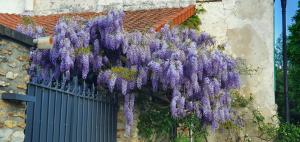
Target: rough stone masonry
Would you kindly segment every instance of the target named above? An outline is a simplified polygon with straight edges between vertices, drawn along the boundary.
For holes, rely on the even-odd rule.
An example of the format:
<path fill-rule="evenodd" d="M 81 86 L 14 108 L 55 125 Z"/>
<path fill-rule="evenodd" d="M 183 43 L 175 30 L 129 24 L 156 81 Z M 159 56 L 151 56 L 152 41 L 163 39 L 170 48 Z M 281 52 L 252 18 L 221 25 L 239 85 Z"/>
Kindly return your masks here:
<path fill-rule="evenodd" d="M 29 77 L 26 70 L 28 69 L 29 65 L 29 52 L 28 48 L 9 40 L 4 39 L 0 39 L 0 95 L 7 92 L 10 93 L 26 94 L 27 82 L 29 81 Z M 25 104 L 19 103 L 8 102 L 0 99 L 0 142 L 22 142 L 24 139 L 24 130 L 26 125 L 25 122 Z"/>

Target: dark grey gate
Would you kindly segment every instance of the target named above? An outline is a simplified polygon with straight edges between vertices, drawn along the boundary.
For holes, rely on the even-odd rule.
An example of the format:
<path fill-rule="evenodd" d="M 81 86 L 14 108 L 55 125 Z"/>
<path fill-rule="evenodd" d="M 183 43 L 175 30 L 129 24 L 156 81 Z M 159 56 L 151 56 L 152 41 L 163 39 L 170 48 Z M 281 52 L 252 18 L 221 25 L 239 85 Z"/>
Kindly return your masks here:
<path fill-rule="evenodd" d="M 43 82 L 37 83 L 38 82 L 28 84 L 28 95 L 36 97 L 36 102 L 27 102 L 26 119 L 25 142 L 116 142 L 117 114 L 117 95 L 105 95 L 98 93 L 94 87 L 88 88 L 84 85 L 80 87 L 75 79 L 74 81 L 66 85 L 55 82 L 47 83 Z"/>

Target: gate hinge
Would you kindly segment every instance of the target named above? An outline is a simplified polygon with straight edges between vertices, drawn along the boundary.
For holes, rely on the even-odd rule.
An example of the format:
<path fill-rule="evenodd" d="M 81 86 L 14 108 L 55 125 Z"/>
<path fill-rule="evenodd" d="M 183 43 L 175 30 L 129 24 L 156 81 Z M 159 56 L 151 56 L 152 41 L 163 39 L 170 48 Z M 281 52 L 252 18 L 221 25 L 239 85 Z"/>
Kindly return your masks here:
<path fill-rule="evenodd" d="M 36 98 L 35 100 L 35 96 L 24 95 L 13 93 L 4 93 L 0 96 L 2 96 L 1 98 L 4 100 L 10 101 L 25 102 L 35 102 Z"/>

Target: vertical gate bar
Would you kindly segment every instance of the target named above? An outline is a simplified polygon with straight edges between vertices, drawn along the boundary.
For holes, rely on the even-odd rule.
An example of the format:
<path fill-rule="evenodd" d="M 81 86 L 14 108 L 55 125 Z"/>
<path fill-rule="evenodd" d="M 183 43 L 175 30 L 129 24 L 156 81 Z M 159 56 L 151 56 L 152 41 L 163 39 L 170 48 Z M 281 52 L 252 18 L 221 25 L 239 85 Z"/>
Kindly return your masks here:
<path fill-rule="evenodd" d="M 78 114 L 79 104 L 78 99 L 80 98 L 76 95 L 78 94 L 74 95 L 74 106 L 73 113 L 72 117 L 74 118 L 72 125 L 73 129 L 72 130 L 72 135 L 71 139 L 72 137 L 72 142 L 77 142 L 78 138 L 77 140 L 78 136 L 77 138 L 78 126 Z M 73 89 L 76 90 L 73 92 L 77 93 L 75 92 L 77 89 L 77 88 Z"/>
<path fill-rule="evenodd" d="M 26 108 L 26 120 L 25 137 L 25 142 L 32 142 L 32 138 L 33 126 L 33 118 L 34 114 L 35 104 L 34 102 L 28 102 Z M 28 95 L 31 96 L 35 96 L 36 92 L 36 90 L 34 86 L 30 84 L 28 84 Z"/>
<path fill-rule="evenodd" d="M 53 125 L 49 127 L 52 127 L 53 134 L 52 137 L 52 141 L 55 141 L 56 140 L 55 137 L 56 134 L 55 127 L 56 122 L 55 121 L 57 116 L 55 115 L 57 115 L 57 111 L 58 111 L 56 108 L 57 103 L 58 101 L 57 102 L 58 98 L 57 100 L 58 96 L 57 93 L 58 95 L 57 90 L 54 90 L 54 95 L 55 93 L 54 98 L 54 104 L 53 108 L 54 110 L 53 121 Z"/>
<path fill-rule="evenodd" d="M 77 142 L 79 141 L 79 118 L 81 114 L 79 112 L 80 106 L 81 108 L 80 103 L 80 96 L 79 98 L 78 94 L 76 94 L 76 101 L 74 102 L 76 105 L 75 115 L 74 113 L 75 117 L 74 123 L 76 127 L 74 128 L 76 128 L 75 135 L 73 135 L 74 140 L 72 141 Z"/>
<path fill-rule="evenodd" d="M 83 142 L 82 132 L 83 126 L 82 128 L 83 123 L 80 123 L 84 121 L 83 120 L 82 118 L 84 114 L 83 113 L 83 105 L 84 107 L 83 102 L 84 99 L 80 97 L 79 100 L 79 109 L 78 113 L 79 117 L 78 118 L 78 123 L 77 121 L 79 128 L 78 126 L 78 131 L 77 136 L 78 134 L 78 140 L 79 142 Z"/>
<path fill-rule="evenodd" d="M 106 115 L 107 121 L 106 119 L 106 124 L 107 128 L 106 126 L 107 135 L 106 133 L 107 138 L 106 138 L 108 142 L 111 142 L 109 138 L 110 131 L 109 126 L 110 128 L 110 119 L 109 121 L 110 115 L 110 107 L 109 109 L 110 105 L 109 103 L 110 97 L 111 96 L 108 96 L 106 104 L 106 113 L 107 111 Z"/>
<path fill-rule="evenodd" d="M 71 128 L 72 123 L 71 121 L 71 117 L 72 119 L 71 115 L 73 104 L 73 96 L 68 94 L 67 97 L 67 101 L 66 105 L 67 103 L 66 110 L 66 123 L 65 127 L 66 125 L 65 131 L 66 129 L 65 137 L 64 141 L 67 142 L 71 141 L 70 140 L 70 138 L 71 134 L 70 134 L 72 129 Z"/>
<path fill-rule="evenodd" d="M 34 118 L 33 133 L 33 142 L 39 142 L 39 136 L 40 132 L 39 127 L 40 129 L 40 123 L 41 109 L 42 97 L 41 92 L 41 88 L 36 86 L 36 103 L 34 113 L 35 111 Z"/>
<path fill-rule="evenodd" d="M 93 97 L 92 101 L 91 114 L 92 119 L 91 124 L 91 136 L 90 134 L 91 138 L 91 142 L 95 142 L 96 139 L 95 138 L 96 134 L 95 136 L 95 127 L 96 129 L 95 125 L 96 123 L 94 122 L 98 119 L 95 118 L 96 114 L 95 116 L 96 112 L 94 111 L 97 109 L 95 103 L 96 102 L 95 97 Z M 94 91 L 92 91 L 93 95 L 94 96 Z"/>
<path fill-rule="evenodd" d="M 108 105 L 109 110 L 108 119 L 109 123 L 108 124 L 109 128 L 108 126 L 109 131 L 108 129 L 108 135 L 109 133 L 108 138 L 109 138 L 108 141 L 112 142 L 112 137 L 111 139 L 112 134 L 111 129 L 112 131 L 112 126 L 111 123 L 112 125 L 111 121 L 112 123 L 111 119 L 112 119 L 111 113 L 112 115 L 111 110 L 111 106 L 110 101 Z M 110 98 L 109 100 L 111 100 Z"/>
<path fill-rule="evenodd" d="M 87 105 L 87 113 L 86 118 L 87 116 L 86 121 L 86 137 L 85 141 L 88 142 L 90 142 L 90 136 L 89 138 L 90 132 L 90 127 L 91 129 L 90 125 L 91 121 L 89 120 L 91 119 L 90 114 L 91 110 L 90 112 L 90 102 L 91 100 L 90 99 L 86 99 Z"/>
<path fill-rule="evenodd" d="M 59 142 L 60 132 L 60 120 L 61 110 L 62 100 L 61 102 L 62 93 L 56 90 L 56 91 L 55 95 L 56 93 L 55 108 L 54 124 L 53 128 L 54 126 L 54 133 L 53 138 L 54 140 L 52 141 L 56 142 Z"/>
<path fill-rule="evenodd" d="M 96 131 L 95 130 L 96 126 L 95 128 L 95 123 L 96 117 L 95 119 L 96 114 L 95 116 L 96 111 L 95 96 L 94 92 L 93 91 L 93 95 L 92 104 L 91 110 L 92 116 L 91 114 L 92 119 L 91 124 L 91 135 L 90 133 L 91 137 L 91 142 L 95 142 L 96 138 L 95 137 L 95 133 Z"/>
<path fill-rule="evenodd" d="M 114 135 L 114 116 L 115 118 L 114 113 L 114 108 L 113 110 L 114 106 L 114 95 L 111 100 L 111 105 L 110 103 L 111 107 L 111 115 L 110 113 L 111 117 L 111 131 L 110 138 L 111 136 L 111 141 L 114 142 L 114 137 L 113 139 Z"/>
<path fill-rule="evenodd" d="M 101 95 L 100 110 L 101 110 L 100 115 L 101 113 L 100 117 L 101 121 L 100 119 L 100 128 L 101 132 L 100 139 L 101 137 L 101 142 L 105 141 L 104 138 L 104 132 L 105 134 L 104 130 L 105 131 L 104 127 L 103 123 L 104 125 L 104 119 L 105 121 L 104 117 L 105 113 L 104 115 L 104 96 L 102 93 Z"/>
<path fill-rule="evenodd" d="M 95 106 L 94 111 L 95 112 L 94 117 L 94 136 L 95 140 L 93 141 L 97 142 L 97 134 L 98 136 L 97 129 L 97 123 L 99 120 L 97 116 L 98 116 L 98 107 L 97 100 L 95 97 L 94 106 Z"/>
<path fill-rule="evenodd" d="M 95 142 L 98 142 L 99 141 L 98 136 L 99 136 L 98 131 L 98 122 L 100 121 L 98 117 L 98 113 L 99 115 L 98 110 L 98 105 L 99 107 L 98 102 L 97 99 L 95 102 L 96 108 L 95 112 L 96 110 L 95 117 L 95 121 L 96 119 L 94 126 L 95 124 Z"/>
<path fill-rule="evenodd" d="M 108 130 L 109 122 L 109 96 L 107 96 L 106 99 L 105 105 L 106 109 L 105 107 L 106 114 L 105 112 L 106 116 L 105 114 L 106 122 L 105 120 L 106 128 L 105 126 L 106 136 L 106 141 L 109 142 L 109 128 Z"/>
<path fill-rule="evenodd" d="M 66 114 L 67 102 L 67 93 L 63 92 L 61 94 L 61 109 L 60 107 L 61 111 L 60 113 L 59 128 L 60 133 L 59 136 L 59 142 L 63 142 L 65 135 L 66 121 L 65 123 L 66 118 Z"/>
<path fill-rule="evenodd" d="M 91 134 L 92 130 L 91 132 L 92 126 L 91 128 L 92 118 L 91 114 L 92 110 L 92 101 L 93 101 L 90 97 L 88 100 L 88 117 L 87 122 L 88 120 L 87 127 L 87 142 L 90 142 L 92 138 L 91 139 Z"/>
<path fill-rule="evenodd" d="M 111 141 L 114 142 L 114 117 L 115 119 L 114 112 L 114 94 L 111 100 Z"/>
<path fill-rule="evenodd" d="M 117 128 L 118 114 L 119 106 L 118 97 L 119 96 L 115 95 L 115 100 L 114 115 L 114 142 L 118 141 L 117 140 Z"/>
<path fill-rule="evenodd" d="M 105 132 L 104 125 L 103 124 L 105 119 L 104 118 L 105 114 L 104 113 L 104 96 L 105 95 L 101 94 L 101 103 L 100 101 L 101 107 L 101 113 L 99 114 L 101 114 L 100 118 L 100 122 L 101 136 L 100 134 L 101 141 L 99 142 L 105 142 L 105 134 L 104 136 Z"/>
<path fill-rule="evenodd" d="M 103 94 L 102 103 L 101 101 L 102 109 L 101 108 L 102 112 L 101 111 L 102 115 L 101 118 L 102 118 L 101 122 L 102 136 L 102 141 L 105 141 L 105 98 L 103 97 L 105 97 Z"/>
<path fill-rule="evenodd" d="M 91 117 L 92 113 L 91 114 L 92 110 L 92 102 L 93 100 L 92 99 L 88 99 L 88 113 L 87 117 L 88 115 L 87 124 L 87 133 L 86 137 L 87 135 L 87 140 L 85 141 L 90 142 L 91 140 L 91 132 L 92 126 L 91 128 L 92 119 L 92 115 Z"/>
<path fill-rule="evenodd" d="M 106 118 L 105 125 L 106 137 L 106 141 L 109 142 L 109 132 L 108 128 L 109 124 L 109 112 L 108 97 L 110 96 L 107 96 L 105 104 L 106 108 L 105 109 L 106 112 L 105 115 L 106 113 L 105 118 Z"/>
<path fill-rule="evenodd" d="M 118 110 L 117 96 L 115 94 L 114 98 L 115 96 L 114 101 L 113 113 L 115 114 L 113 114 L 114 118 L 113 117 L 114 122 L 113 129 L 114 127 L 113 134 L 113 139 L 114 137 L 113 141 L 116 142 L 116 138 L 117 130 L 116 132 L 117 127 L 118 115 L 117 116 L 118 112 L 117 110 Z"/>
<path fill-rule="evenodd" d="M 114 96 L 114 94 L 112 94 L 110 100 L 110 120 L 111 118 L 110 123 L 110 127 L 111 125 L 110 132 L 110 141 L 113 142 L 113 136 L 114 122 L 114 115 L 113 106 L 114 102 L 113 104 Z"/>
<path fill-rule="evenodd" d="M 100 138 L 101 132 L 100 126 L 101 118 L 101 107 L 100 109 L 101 105 L 99 102 L 101 101 L 99 101 L 100 99 L 100 94 L 98 94 L 97 99 L 97 104 L 96 102 L 97 106 L 97 110 L 96 121 L 97 119 L 96 126 L 96 142 L 100 142 L 101 140 L 101 136 Z"/>
<path fill-rule="evenodd" d="M 95 125 L 96 123 L 94 122 L 98 120 L 95 118 L 96 114 L 95 116 L 96 110 L 96 102 L 95 104 L 96 100 L 96 92 L 95 87 L 93 84 L 91 92 L 92 100 L 92 112 L 91 110 L 92 115 L 91 118 L 92 116 L 92 121 L 91 126 L 92 124 L 92 128 L 91 132 L 92 130 L 91 137 L 91 142 L 95 142 L 96 138 L 94 137 L 96 137 L 95 132 L 95 127 L 96 129 Z"/>
<path fill-rule="evenodd" d="M 90 118 L 91 116 L 90 123 L 90 130 L 89 128 L 90 132 L 88 135 L 89 138 L 90 136 L 90 142 L 94 142 L 93 139 L 94 136 L 93 135 L 94 131 L 93 133 L 94 127 L 93 125 L 94 121 L 93 123 L 94 119 L 94 114 L 93 114 L 95 109 L 94 106 L 94 99 L 93 97 L 90 101 L 90 111 L 89 109 L 90 113 Z"/>
<path fill-rule="evenodd" d="M 114 117 L 115 119 L 114 112 L 114 108 L 113 110 L 114 106 L 114 95 L 113 98 L 111 100 L 111 141 L 114 142 Z"/>
<path fill-rule="evenodd" d="M 81 122 L 82 126 L 82 137 L 81 141 L 82 140 L 81 142 L 85 142 L 87 138 L 86 139 L 86 135 L 87 127 L 86 128 L 87 124 L 86 125 L 87 121 L 87 99 L 85 98 L 81 99 L 83 100 L 83 104 L 82 115 L 82 122 L 81 120 L 82 124 Z"/>
<path fill-rule="evenodd" d="M 111 118 L 112 118 L 111 113 L 112 115 L 111 110 L 111 100 L 112 100 L 110 95 L 108 105 L 108 113 L 109 111 L 108 116 L 108 124 L 107 122 L 108 126 L 108 141 L 111 142 L 112 142 L 111 135 L 112 134 L 111 131 L 111 126 L 112 128 L 111 121 L 112 123 Z"/>
<path fill-rule="evenodd" d="M 75 137 L 76 135 L 76 124 L 75 120 L 77 115 L 76 114 L 77 104 L 76 102 L 77 98 L 75 94 L 73 93 L 72 95 L 72 99 L 70 109 L 71 113 L 70 114 L 70 140 L 71 142 L 75 142 L 74 136 Z"/>
<path fill-rule="evenodd" d="M 47 133 L 47 141 L 45 142 L 53 142 L 54 128 L 54 124 L 55 112 L 55 108 L 56 94 L 56 90 L 55 92 L 52 88 L 50 91 L 49 98 L 49 105 L 48 110 L 49 108 L 48 113 L 49 113 L 48 116 L 49 114 L 48 118 L 48 122 L 47 126 L 48 124 L 47 130 L 48 128 Z"/>
<path fill-rule="evenodd" d="M 76 137 L 76 141 L 79 142 L 81 141 L 81 137 L 80 132 L 81 129 L 80 124 L 81 126 L 80 121 L 80 116 L 82 115 L 80 109 L 82 109 L 81 103 L 81 99 L 78 95 L 77 97 L 78 101 L 76 102 L 78 102 L 77 107 L 77 126 Z"/>
<path fill-rule="evenodd" d="M 108 117 L 107 112 L 107 96 L 105 97 L 104 106 L 104 141 L 108 142 L 107 141 L 107 115 Z"/>
<path fill-rule="evenodd" d="M 108 109 L 106 110 L 108 111 L 107 118 L 108 118 L 107 123 L 108 126 L 107 129 L 108 134 L 107 135 L 108 137 L 107 138 L 109 142 L 111 142 L 111 124 L 110 126 L 111 122 L 111 119 L 110 121 L 111 117 L 110 104 L 111 96 L 109 96 L 107 104 Z"/>
<path fill-rule="evenodd" d="M 115 114 L 116 110 L 115 112 L 115 102 L 112 108 L 113 113 L 112 111 L 113 115 L 113 119 L 112 117 L 113 122 L 111 123 L 113 123 L 112 128 L 113 126 L 112 133 L 112 139 L 113 137 L 112 141 L 115 142 L 116 142 L 115 137 L 116 137 L 115 133 L 116 133 L 115 127 L 116 125 L 116 121 L 115 120 L 117 116 Z"/>
<path fill-rule="evenodd" d="M 48 103 L 49 95 L 48 91 L 50 91 L 46 88 L 42 87 L 42 100 L 41 111 L 42 109 L 41 116 L 40 133 L 39 141 L 43 141 L 45 142 L 47 137 L 47 130 L 48 114 L 48 105 L 49 105 Z"/>
<path fill-rule="evenodd" d="M 96 101 L 97 108 L 96 113 L 97 111 L 96 116 L 96 121 L 97 119 L 96 124 L 96 142 L 100 142 L 100 133 L 101 135 L 100 125 L 99 127 L 100 123 L 101 119 L 100 120 L 101 116 L 100 114 L 101 110 L 99 107 L 100 107 L 99 101 L 100 103 L 99 98 L 97 98 L 97 103 Z M 99 96 L 98 96 L 96 97 L 101 97 Z"/>
<path fill-rule="evenodd" d="M 98 99 L 99 95 L 98 93 L 95 94 L 97 95 L 95 99 L 96 110 L 94 111 L 96 111 L 95 120 L 95 127 L 96 125 L 95 130 L 95 142 L 98 142 L 99 140 L 99 138 L 98 138 L 100 134 L 98 133 L 100 132 L 98 126 L 100 120 L 99 117 L 99 103 Z"/>
<path fill-rule="evenodd" d="M 115 133 L 114 129 L 115 121 L 114 122 L 115 117 L 114 112 L 115 114 L 114 107 L 114 99 L 111 106 L 111 110 L 112 114 L 111 113 L 112 119 L 112 126 L 111 133 L 112 131 L 111 138 L 112 136 L 112 141 L 115 142 L 114 139 L 114 131 Z"/>
<path fill-rule="evenodd" d="M 111 134 L 112 142 L 114 142 L 114 126 L 115 120 L 114 122 L 115 117 L 114 112 L 115 112 L 114 109 L 114 104 L 115 106 L 114 99 L 115 99 L 113 95 L 113 98 L 111 102 L 111 111 L 112 121 L 111 119 L 112 124 L 111 127 L 112 125 Z"/>
<path fill-rule="evenodd" d="M 105 97 L 103 94 L 101 105 L 101 112 L 102 110 L 101 114 L 102 112 L 101 118 L 102 118 L 101 122 L 102 136 L 102 141 L 105 141 L 105 104 L 104 100 L 105 102 L 104 98 L 105 100 L 104 96 Z"/>

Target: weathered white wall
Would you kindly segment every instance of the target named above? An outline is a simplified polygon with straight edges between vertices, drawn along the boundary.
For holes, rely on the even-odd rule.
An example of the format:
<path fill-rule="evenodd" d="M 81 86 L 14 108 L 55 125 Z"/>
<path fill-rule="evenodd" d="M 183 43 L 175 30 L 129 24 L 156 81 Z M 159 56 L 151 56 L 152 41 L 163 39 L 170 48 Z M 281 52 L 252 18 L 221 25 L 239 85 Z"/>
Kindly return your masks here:
<path fill-rule="evenodd" d="M 0 0 L 0 13 L 15 13 L 20 14 L 25 13 L 29 11 L 32 13 L 30 14 L 42 15 L 56 13 L 76 12 L 93 11 L 102 11 L 110 9 L 118 8 L 126 10 L 133 10 L 148 9 L 161 8 L 180 7 L 187 6 L 191 4 L 195 4 L 195 0 Z"/>
<path fill-rule="evenodd" d="M 33 13 L 36 14 L 48 14 L 57 13 L 76 12 L 92 11 L 96 10 L 97 5 L 96 4 L 98 0 L 35 0 Z"/>
<path fill-rule="evenodd" d="M 158 8 L 175 7 L 180 7 L 187 6 L 191 4 L 195 4 L 195 0 L 122 0 L 123 2 L 123 8 L 126 10 L 131 10 L 148 9 Z M 101 1 L 106 1 L 104 0 L 103 0 Z M 100 6 L 101 8 L 101 3 Z"/>
<path fill-rule="evenodd" d="M 270 118 L 276 114 L 276 110 L 274 90 L 274 71 L 273 48 L 273 0 L 224 0 L 221 2 L 204 3 L 203 5 L 206 12 L 199 15 L 202 22 L 201 29 L 216 37 L 217 41 L 220 43 L 225 43 L 227 46 L 227 51 L 238 57 L 245 59 L 247 64 L 251 66 L 254 69 L 259 69 L 252 76 L 246 75 L 242 75 L 242 88 L 246 95 L 252 93 L 254 97 L 254 105 L 264 114 L 266 118 Z"/>
<path fill-rule="evenodd" d="M 21 13 L 25 11 L 25 0 L 0 0 L 0 13 Z"/>

